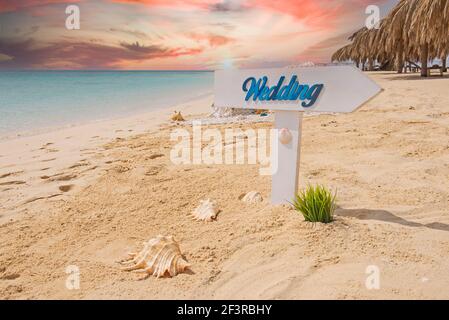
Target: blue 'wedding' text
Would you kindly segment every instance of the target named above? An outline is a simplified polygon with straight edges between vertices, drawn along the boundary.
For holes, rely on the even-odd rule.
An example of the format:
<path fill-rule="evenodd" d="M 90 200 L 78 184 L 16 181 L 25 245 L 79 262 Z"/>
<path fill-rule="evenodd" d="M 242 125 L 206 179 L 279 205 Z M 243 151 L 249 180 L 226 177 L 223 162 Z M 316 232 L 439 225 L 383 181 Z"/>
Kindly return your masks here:
<path fill-rule="evenodd" d="M 268 77 L 264 76 L 257 80 L 253 76 L 245 80 L 242 87 L 243 91 L 247 93 L 244 101 L 249 101 L 251 98 L 255 101 L 295 101 L 299 99 L 301 102 L 302 107 L 310 107 L 314 105 L 318 98 L 324 86 L 323 84 L 315 84 L 311 86 L 304 84 L 299 84 L 297 75 L 294 75 L 290 80 L 289 84 L 283 85 L 286 76 L 281 76 L 277 84 L 271 87 L 267 87 Z"/>

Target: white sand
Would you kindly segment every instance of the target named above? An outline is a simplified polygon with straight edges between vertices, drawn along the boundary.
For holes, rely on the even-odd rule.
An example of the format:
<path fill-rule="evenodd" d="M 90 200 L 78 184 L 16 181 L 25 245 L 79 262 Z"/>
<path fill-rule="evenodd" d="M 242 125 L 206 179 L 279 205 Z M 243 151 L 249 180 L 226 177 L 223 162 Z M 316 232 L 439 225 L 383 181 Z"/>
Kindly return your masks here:
<path fill-rule="evenodd" d="M 307 117 L 304 121 L 300 176 L 300 185 L 323 183 L 339 191 L 336 222 L 326 225 L 305 223 L 297 212 L 281 206 L 274 207 L 267 201 L 253 205 L 242 203 L 238 196 L 252 190 L 258 190 L 266 200 L 270 198 L 270 177 L 259 176 L 258 166 L 173 165 L 169 159 L 171 125 L 165 125 L 156 131 L 158 119 L 166 119 L 168 115 L 139 117 L 68 129 L 0 144 L 0 297 L 5 298 L 149 298 L 250 298 L 291 299 L 314 298 L 347 299 L 412 299 L 449 298 L 449 134 L 449 78 L 421 80 L 417 75 L 378 73 L 372 77 L 386 90 L 355 113 L 336 116 Z M 174 235 L 187 259 L 192 265 L 193 274 L 182 274 L 170 279 L 151 278 L 136 282 L 136 274 L 120 271 L 116 261 L 148 239 L 159 235 Z M 189 214 L 204 197 L 217 200 L 221 211 L 216 222 L 208 223 L 193 222 Z M 79 266 L 81 274 L 81 290 L 66 290 L 67 265 Z M 369 290 L 365 287 L 366 267 L 376 265 L 380 270 L 380 290 Z M 183 112 L 193 114 L 207 112 L 211 100 L 191 106 Z M 215 125 L 216 128 L 245 127 L 249 124 Z M 259 123 L 250 126 L 270 128 L 270 124 Z"/>
<path fill-rule="evenodd" d="M 191 116 L 210 113 L 213 96 L 202 97 L 173 107 L 129 117 L 93 122 L 81 125 L 50 129 L 43 133 L 34 134 L 33 132 L 23 133 L 19 137 L 6 140 L 5 136 L 0 141 L 0 208 L 3 212 L 0 216 L 0 223 L 18 217 L 17 213 L 23 211 L 20 205 L 54 197 L 65 198 L 68 192 L 76 191 L 85 186 L 101 172 L 112 160 L 104 156 L 101 152 L 105 143 L 117 139 L 122 139 L 132 135 L 155 131 L 168 120 L 175 110 Z"/>

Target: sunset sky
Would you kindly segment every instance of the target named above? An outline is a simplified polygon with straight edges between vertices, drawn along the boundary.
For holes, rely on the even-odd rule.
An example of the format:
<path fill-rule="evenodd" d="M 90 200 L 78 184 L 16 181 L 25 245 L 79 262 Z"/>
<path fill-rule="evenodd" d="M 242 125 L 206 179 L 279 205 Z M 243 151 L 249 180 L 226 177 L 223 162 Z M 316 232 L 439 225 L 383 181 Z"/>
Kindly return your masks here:
<path fill-rule="evenodd" d="M 372 4 L 379 5 L 383 15 L 399 0 L 198 0 L 74 0 L 70 1 L 56 0 L 0 0 L 0 69 L 168 69 L 185 70 L 189 69 L 211 70 L 227 67 L 253 67 L 286 66 L 309 61 L 318 62 L 329 62 L 331 53 L 347 42 L 347 36 L 364 25 L 366 6 Z M 79 5 L 81 13 L 81 30 L 69 30 L 65 29 L 66 7 L 71 4 Z"/>

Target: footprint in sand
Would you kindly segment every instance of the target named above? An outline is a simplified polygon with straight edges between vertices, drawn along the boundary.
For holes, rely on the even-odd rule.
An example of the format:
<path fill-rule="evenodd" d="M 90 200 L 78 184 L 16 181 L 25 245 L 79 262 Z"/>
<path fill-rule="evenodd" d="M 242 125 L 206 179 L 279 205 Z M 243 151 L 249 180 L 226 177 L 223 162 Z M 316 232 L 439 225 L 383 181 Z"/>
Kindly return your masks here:
<path fill-rule="evenodd" d="M 49 142 L 45 144 L 38 150 L 44 150 L 48 148 L 46 147 L 53 145 L 53 143 L 51 142 Z"/>
<path fill-rule="evenodd" d="M 93 166 L 92 166 L 88 168 L 84 169 L 86 170 L 81 171 L 81 173 L 86 173 L 84 172 L 92 171 L 98 168 L 99 167 L 95 165 Z"/>
<path fill-rule="evenodd" d="M 17 171 L 13 172 L 9 172 L 5 174 L 0 175 L 0 179 L 5 178 L 7 177 L 16 175 L 25 172 L 23 171 Z"/>
<path fill-rule="evenodd" d="M 87 152 L 83 152 L 88 150 L 80 150 L 84 153 L 81 154 L 84 156 L 88 156 L 97 154 L 98 153 L 93 150 Z"/>
<path fill-rule="evenodd" d="M 153 167 L 148 168 L 144 174 L 147 176 L 151 176 L 158 175 L 160 172 L 162 168 L 163 167 L 155 166 Z"/>
<path fill-rule="evenodd" d="M 50 199 L 59 196 L 63 195 L 60 193 L 56 193 L 58 194 L 53 194 L 46 196 L 41 196 L 33 197 L 25 200 L 20 204 L 23 205 L 28 204 L 39 200 L 43 200 Z"/>
<path fill-rule="evenodd" d="M 41 179 L 45 180 L 54 181 L 69 181 L 74 179 L 78 177 L 77 174 L 70 174 L 61 173 L 51 176 L 46 176 L 48 175 L 41 176 Z"/>
<path fill-rule="evenodd" d="M 63 192 L 67 192 L 73 189 L 74 185 L 61 185 L 60 187 L 59 185 L 59 190 Z"/>
<path fill-rule="evenodd" d="M 73 169 L 76 168 L 90 165 L 90 163 L 88 162 L 83 162 L 86 160 L 82 160 L 78 162 L 69 167 L 69 169 Z"/>
<path fill-rule="evenodd" d="M 14 280 L 20 277 L 20 274 L 14 273 L 10 273 L 12 274 L 6 274 L 0 277 L 1 280 Z"/>
<path fill-rule="evenodd" d="M 152 160 L 157 158 L 165 156 L 162 154 L 152 154 L 154 155 L 147 156 L 149 157 L 147 158 Z"/>
<path fill-rule="evenodd" d="M 21 185 L 27 183 L 24 181 L 6 181 L 8 182 L 4 182 L 0 183 L 0 186 L 17 185 Z"/>
<path fill-rule="evenodd" d="M 118 165 L 114 167 L 111 169 L 117 173 L 124 173 L 130 171 L 131 169 L 130 167 L 121 165 Z"/>

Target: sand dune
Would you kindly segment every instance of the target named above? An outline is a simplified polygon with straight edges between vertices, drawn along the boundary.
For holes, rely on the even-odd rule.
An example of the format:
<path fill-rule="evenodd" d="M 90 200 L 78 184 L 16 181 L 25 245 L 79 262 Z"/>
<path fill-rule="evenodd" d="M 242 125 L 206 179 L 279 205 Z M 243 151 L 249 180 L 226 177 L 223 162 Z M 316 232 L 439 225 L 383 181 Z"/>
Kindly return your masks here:
<path fill-rule="evenodd" d="M 100 126 L 110 135 L 73 128 L 70 134 L 49 133 L 45 136 L 30 137 L 23 143 L 3 142 L 0 146 L 0 298 L 101 298 L 137 298 L 154 299 L 173 298 L 282 299 L 325 298 L 338 299 L 449 298 L 449 130 L 449 78 L 416 81 L 417 76 L 380 73 L 370 75 L 384 88 L 384 92 L 355 113 L 344 115 L 325 115 L 305 118 L 299 184 L 322 183 L 338 190 L 338 205 L 336 221 L 330 225 L 307 224 L 297 212 L 285 206 L 272 206 L 266 201 L 250 205 L 239 200 L 244 193 L 257 189 L 266 200 L 270 198 L 270 177 L 259 175 L 258 165 L 173 165 L 168 157 L 171 149 L 170 134 L 175 125 L 163 124 L 159 130 L 144 121 L 137 126 L 124 120 Z M 160 234 L 175 236 L 192 268 L 192 274 L 182 274 L 170 279 L 151 278 L 137 282 L 138 275 L 121 271 L 116 261 L 145 241 Z M 190 214 L 203 198 L 215 199 L 221 210 L 215 222 L 207 223 L 193 221 Z M 65 285 L 67 265 L 77 265 L 80 270 L 80 290 L 68 290 Z M 381 277 L 379 290 L 368 290 L 365 285 L 369 265 L 378 265 Z M 220 128 L 249 126 L 238 124 L 212 126 Z M 253 127 L 270 128 L 271 123 L 256 123 Z M 190 116 L 204 109 L 186 109 Z M 70 136 L 71 148 L 60 142 Z M 104 138 L 90 143 L 90 138 L 97 135 Z"/>

